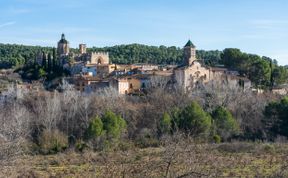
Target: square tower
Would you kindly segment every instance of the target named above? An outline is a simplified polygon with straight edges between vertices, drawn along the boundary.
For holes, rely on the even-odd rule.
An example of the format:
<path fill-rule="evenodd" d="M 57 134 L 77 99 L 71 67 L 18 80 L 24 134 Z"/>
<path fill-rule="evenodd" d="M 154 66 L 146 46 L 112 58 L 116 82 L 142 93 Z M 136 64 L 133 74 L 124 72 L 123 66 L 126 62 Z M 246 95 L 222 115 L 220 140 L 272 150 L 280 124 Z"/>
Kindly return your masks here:
<path fill-rule="evenodd" d="M 79 44 L 79 48 L 80 54 L 86 54 L 87 50 L 86 52 L 86 44 Z"/>
<path fill-rule="evenodd" d="M 190 66 L 196 59 L 196 48 L 194 44 L 189 40 L 184 47 L 184 65 L 186 66 Z"/>

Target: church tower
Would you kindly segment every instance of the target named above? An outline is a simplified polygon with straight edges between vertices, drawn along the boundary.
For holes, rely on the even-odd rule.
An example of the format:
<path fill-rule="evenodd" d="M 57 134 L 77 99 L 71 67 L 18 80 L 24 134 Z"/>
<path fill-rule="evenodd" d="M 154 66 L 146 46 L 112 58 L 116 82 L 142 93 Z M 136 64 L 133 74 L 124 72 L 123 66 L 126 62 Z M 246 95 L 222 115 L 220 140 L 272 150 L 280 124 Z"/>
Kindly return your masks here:
<path fill-rule="evenodd" d="M 194 44 L 189 40 L 184 47 L 184 65 L 186 66 L 190 66 L 193 62 L 194 61 L 196 60 L 196 48 Z"/>
<path fill-rule="evenodd" d="M 86 54 L 87 50 L 86 49 L 86 44 L 79 44 L 80 55 L 81 54 Z"/>
<path fill-rule="evenodd" d="M 59 56 L 67 56 L 69 53 L 69 42 L 65 39 L 65 35 L 63 33 L 61 36 L 61 39 L 58 43 L 57 51 Z"/>

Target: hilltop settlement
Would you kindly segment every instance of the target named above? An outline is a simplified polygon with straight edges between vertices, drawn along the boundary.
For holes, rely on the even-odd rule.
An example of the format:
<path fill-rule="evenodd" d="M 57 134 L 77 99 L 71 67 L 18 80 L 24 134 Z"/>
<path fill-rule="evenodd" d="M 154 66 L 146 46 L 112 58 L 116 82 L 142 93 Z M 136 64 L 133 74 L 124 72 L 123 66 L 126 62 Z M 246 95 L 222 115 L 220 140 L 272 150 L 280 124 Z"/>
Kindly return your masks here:
<path fill-rule="evenodd" d="M 241 76 L 238 71 L 228 69 L 221 66 L 213 66 L 215 67 L 206 66 L 201 60 L 197 60 L 196 55 L 196 46 L 189 40 L 183 48 L 183 62 L 179 65 L 158 65 L 145 63 L 127 64 L 113 64 L 109 58 L 109 53 L 105 51 L 101 52 L 87 52 L 86 44 L 79 44 L 79 49 L 76 51 L 70 51 L 69 42 L 63 33 L 57 45 L 57 50 L 52 56 L 44 52 L 40 52 L 36 57 L 36 64 L 52 71 L 53 66 L 59 66 L 70 75 L 64 78 L 80 92 L 89 93 L 108 87 L 112 88 L 120 94 L 127 94 L 131 95 L 138 94 L 145 94 L 147 88 L 152 87 L 160 86 L 162 81 L 166 81 L 167 87 L 175 89 L 180 89 L 185 91 L 192 90 L 197 87 L 213 82 L 219 84 L 235 86 L 239 86 L 244 90 L 251 89 L 251 81 L 246 77 Z M 36 88 L 30 83 L 17 84 L 17 88 Z"/>
<path fill-rule="evenodd" d="M 272 69 L 273 63 L 270 68 L 263 69 L 262 65 L 257 68 L 253 69 L 257 63 L 243 69 L 238 66 L 246 66 L 240 63 L 235 66 L 220 64 L 209 65 L 204 59 L 197 59 L 196 46 L 189 40 L 184 46 L 182 50 L 182 60 L 176 64 L 134 63 L 128 63 L 124 64 L 118 63 L 112 63 L 108 51 L 96 51 L 88 50 L 86 44 L 79 44 L 79 49 L 71 49 L 68 41 L 63 33 L 57 44 L 52 53 L 44 50 L 39 50 L 35 56 L 35 60 L 29 61 L 21 68 L 17 72 L 23 77 L 14 81 L 16 88 L 34 90 L 39 91 L 59 89 L 59 87 L 64 81 L 72 86 L 78 91 L 86 94 L 108 88 L 115 90 L 118 94 L 129 95 L 141 95 L 146 94 L 149 88 L 164 86 L 169 89 L 187 91 L 193 91 L 193 89 L 205 86 L 207 84 L 214 84 L 232 87 L 238 87 L 244 90 L 253 90 L 254 92 L 261 93 L 268 89 L 274 93 L 285 95 L 288 91 L 286 85 L 270 85 L 270 83 L 274 84 L 277 82 L 272 80 L 273 75 L 277 74 L 278 68 Z M 227 62 L 235 60 L 228 54 L 238 52 L 237 49 L 226 49 L 228 56 Z M 7 77 L 9 72 L 1 70 L 1 77 Z M 269 60 L 267 60 L 263 57 L 262 61 L 266 60 L 265 65 L 269 64 Z M 34 77 L 37 80 L 29 80 Z M 170 48 L 167 48 L 168 53 Z M 244 57 L 247 54 L 243 53 Z M 253 58 L 253 55 L 248 56 Z"/>

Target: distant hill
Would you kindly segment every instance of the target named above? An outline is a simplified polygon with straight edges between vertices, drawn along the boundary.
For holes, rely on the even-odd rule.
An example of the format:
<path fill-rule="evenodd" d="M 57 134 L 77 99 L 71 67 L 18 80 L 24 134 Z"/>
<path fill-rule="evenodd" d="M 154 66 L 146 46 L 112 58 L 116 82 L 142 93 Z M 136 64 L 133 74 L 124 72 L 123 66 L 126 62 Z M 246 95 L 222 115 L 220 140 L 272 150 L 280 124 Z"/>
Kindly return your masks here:
<path fill-rule="evenodd" d="M 35 59 L 36 54 L 40 51 L 45 51 L 47 52 L 52 51 L 52 48 L 50 47 L 30 46 L 13 44 L 0 44 L 0 69 L 6 68 L 10 68 L 19 66 L 25 64 L 27 61 Z"/>
<path fill-rule="evenodd" d="M 131 44 L 127 45 L 119 45 L 111 47 L 97 48 L 98 47 L 88 48 L 88 51 L 105 51 L 109 52 L 110 58 L 113 63 L 123 64 L 136 63 L 141 63 L 164 64 L 181 64 L 183 57 L 183 53 L 182 49 L 174 46 L 170 47 L 162 46 L 150 46 L 138 44 Z M 36 56 L 39 51 L 52 52 L 53 48 L 51 47 L 29 46 L 13 44 L 0 44 L 0 68 L 11 68 L 16 66 L 20 66 L 24 64 L 28 61 L 34 60 Z M 198 59 L 204 59 L 209 64 L 214 64 L 218 63 L 221 59 L 221 51 L 216 50 L 214 51 L 210 51 L 198 50 L 197 53 Z M 71 48 L 71 52 L 76 52 L 79 50 Z"/>
<path fill-rule="evenodd" d="M 128 64 L 135 63 L 141 63 L 164 64 L 181 64 L 183 59 L 183 51 L 181 48 L 173 46 L 169 47 L 163 46 L 150 46 L 138 44 L 131 44 L 127 45 L 116 45 L 118 46 L 100 48 L 94 47 L 87 50 L 90 51 L 105 51 L 109 52 L 111 61 L 114 63 Z M 221 59 L 221 53 L 223 52 L 217 50 L 213 51 L 197 50 L 197 58 L 204 60 L 209 64 L 213 65 L 218 63 Z"/>

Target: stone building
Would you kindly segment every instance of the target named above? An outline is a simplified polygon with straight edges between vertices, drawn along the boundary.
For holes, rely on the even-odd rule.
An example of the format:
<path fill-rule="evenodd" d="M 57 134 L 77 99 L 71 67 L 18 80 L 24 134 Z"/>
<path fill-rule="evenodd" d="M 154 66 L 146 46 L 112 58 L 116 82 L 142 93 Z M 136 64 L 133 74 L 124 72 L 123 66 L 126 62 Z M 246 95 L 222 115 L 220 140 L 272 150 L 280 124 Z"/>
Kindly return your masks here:
<path fill-rule="evenodd" d="M 80 76 L 73 79 L 73 80 L 76 91 L 77 90 L 81 92 L 85 92 L 87 93 L 101 89 L 109 87 L 109 81 L 107 80 L 103 80 L 97 77 L 85 76 Z"/>
<path fill-rule="evenodd" d="M 65 39 L 65 35 L 63 34 L 62 33 L 60 41 L 58 42 L 57 49 L 58 54 L 60 57 L 64 56 L 68 56 L 69 54 L 70 49 L 69 46 L 69 42 Z"/>
<path fill-rule="evenodd" d="M 98 76 L 102 78 L 106 77 L 113 72 L 116 68 L 115 64 L 110 64 L 109 57 L 109 53 L 105 52 L 92 52 L 88 53 L 87 50 L 86 44 L 79 44 L 79 53 L 73 54 L 75 53 L 70 52 L 69 47 L 69 43 L 66 39 L 64 34 L 62 34 L 60 40 L 57 45 L 57 50 L 59 58 L 60 64 L 62 64 L 64 68 L 68 69 L 70 71 L 71 75 L 76 75 L 81 73 L 81 72 L 86 74 L 92 72 L 92 77 Z"/>
<path fill-rule="evenodd" d="M 186 91 L 191 90 L 196 86 L 200 84 L 205 84 L 212 81 L 218 83 L 226 85 L 239 85 L 246 89 L 251 87 L 251 82 L 246 78 L 237 75 L 237 72 L 233 71 L 229 71 L 228 69 L 224 68 L 207 67 L 207 66 L 201 64 L 201 61 L 198 61 L 196 57 L 196 48 L 194 44 L 189 40 L 184 47 L 184 57 L 183 64 L 175 69 L 173 75 L 173 79 L 177 87 Z"/>
<path fill-rule="evenodd" d="M 109 63 L 109 54 L 106 52 L 92 52 L 91 54 L 90 52 L 88 59 L 87 64 L 91 64 L 104 65 L 108 65 Z"/>
<path fill-rule="evenodd" d="M 184 65 L 188 66 L 192 65 L 192 64 L 196 59 L 196 46 L 189 40 L 184 47 Z"/>
<path fill-rule="evenodd" d="M 81 55 L 84 54 L 86 54 L 87 53 L 86 44 L 79 44 L 79 50 Z"/>
<path fill-rule="evenodd" d="M 135 74 L 137 75 L 128 76 L 117 78 L 110 80 L 110 87 L 114 88 L 119 94 L 138 94 L 142 92 L 142 90 L 146 88 L 148 84 L 150 79 L 150 75 Z"/>

